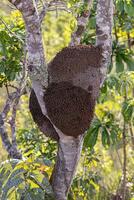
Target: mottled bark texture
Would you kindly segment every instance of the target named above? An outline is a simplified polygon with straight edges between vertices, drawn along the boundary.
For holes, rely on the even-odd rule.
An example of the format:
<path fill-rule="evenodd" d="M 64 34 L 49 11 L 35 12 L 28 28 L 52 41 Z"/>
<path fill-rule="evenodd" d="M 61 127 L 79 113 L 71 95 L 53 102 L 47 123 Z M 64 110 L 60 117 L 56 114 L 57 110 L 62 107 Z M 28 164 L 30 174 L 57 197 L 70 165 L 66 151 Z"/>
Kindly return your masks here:
<path fill-rule="evenodd" d="M 102 55 L 103 57 L 101 65 L 102 80 L 102 84 L 106 74 L 108 66 L 109 65 L 111 61 L 112 45 L 112 33 L 113 15 L 113 0 L 98 0 L 97 7 L 96 25 L 96 37 L 97 35 L 96 41 L 96 45 L 101 46 L 102 48 Z"/>
<path fill-rule="evenodd" d="M 12 0 L 11 2 L 21 11 L 26 25 L 27 35 L 28 65 L 29 74 L 32 82 L 33 90 L 30 99 L 30 108 L 33 118 L 43 132 L 52 138 L 58 140 L 58 147 L 57 160 L 52 174 L 51 181 L 56 200 L 66 200 L 67 196 L 76 168 L 81 152 L 84 134 L 90 124 L 93 117 L 95 102 L 98 96 L 100 86 L 102 83 L 106 74 L 106 68 L 109 62 L 111 53 L 111 41 L 112 19 L 112 0 L 98 0 L 97 11 L 97 36 L 96 47 L 92 46 L 79 46 L 80 40 L 79 38 L 83 31 L 89 15 L 89 12 L 85 12 L 80 17 L 82 24 L 78 23 L 78 30 L 73 34 L 74 36 L 70 45 L 74 47 L 68 47 L 59 52 L 48 66 L 48 72 L 45 62 L 44 54 L 41 35 L 41 25 L 42 17 L 40 18 L 32 0 Z M 48 82 L 48 74 L 49 76 L 49 85 Z M 77 44 L 77 47 L 72 45 Z M 86 1 L 89 3 L 92 1 Z"/>
<path fill-rule="evenodd" d="M 83 140 L 83 135 L 81 135 L 76 138 L 67 136 L 69 137 L 66 138 L 61 140 L 59 144 L 59 146 L 56 164 L 51 178 L 53 191 L 54 191 L 55 197 L 56 200 L 65 200 L 67 199 L 67 195 L 74 176 L 81 152 L 82 148 Z"/>
<path fill-rule="evenodd" d="M 18 150 L 16 144 L 16 137 L 14 140 L 14 136 L 15 132 L 14 130 L 15 124 L 16 123 L 12 121 L 13 128 L 12 126 L 11 131 L 13 135 L 12 136 L 12 143 L 10 140 L 8 134 L 6 130 L 5 122 L 7 122 L 7 116 L 11 109 L 12 104 L 16 105 L 14 103 L 14 102 L 20 93 L 17 91 L 18 92 L 14 92 L 9 95 L 6 102 L 3 110 L 0 114 L 0 135 L 2 139 L 3 144 L 9 156 L 10 157 L 12 158 L 21 159 L 22 157 L 21 153 Z M 15 105 L 14 108 L 16 107 Z"/>
<path fill-rule="evenodd" d="M 90 10 L 92 2 L 92 0 L 84 0 L 83 5 L 86 8 L 78 15 L 77 20 L 77 26 L 76 31 L 72 34 L 71 39 L 70 46 L 79 45 L 81 40 L 81 38 L 84 32 L 90 16 Z"/>

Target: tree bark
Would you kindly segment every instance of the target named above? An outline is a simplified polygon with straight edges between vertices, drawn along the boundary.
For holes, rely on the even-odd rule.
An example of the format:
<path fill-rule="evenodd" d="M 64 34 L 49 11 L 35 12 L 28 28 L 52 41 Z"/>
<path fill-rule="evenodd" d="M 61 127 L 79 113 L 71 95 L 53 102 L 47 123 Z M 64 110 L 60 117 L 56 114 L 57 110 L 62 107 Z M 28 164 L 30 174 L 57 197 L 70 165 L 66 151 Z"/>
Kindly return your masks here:
<path fill-rule="evenodd" d="M 0 133 L 2 140 L 3 144 L 5 148 L 8 153 L 8 155 L 12 158 L 21 159 L 22 157 L 21 153 L 19 152 L 15 143 L 14 142 L 10 142 L 8 134 L 6 130 L 5 123 L 8 114 L 15 99 L 17 98 L 18 94 L 17 92 L 12 92 L 14 93 L 11 93 L 7 99 L 6 103 L 3 110 L 0 114 Z"/>
<path fill-rule="evenodd" d="M 97 7 L 96 25 L 96 45 L 97 45 L 101 46 L 103 50 L 102 52 L 103 60 L 102 58 L 101 68 L 102 80 L 101 84 L 102 84 L 105 78 L 107 71 L 108 65 L 109 65 L 111 61 L 112 47 L 112 34 L 113 16 L 113 0 L 98 0 Z"/>
<path fill-rule="evenodd" d="M 51 179 L 53 191 L 54 191 L 55 197 L 56 200 L 66 200 L 74 175 L 76 171 L 76 169 L 81 153 L 83 141 L 83 136 L 79 136 L 78 138 L 74 138 L 69 136 L 68 137 L 60 139 L 58 149 L 57 159 L 53 172 Z"/>
<path fill-rule="evenodd" d="M 71 39 L 70 46 L 72 46 L 79 45 L 81 41 L 81 38 L 84 32 L 90 16 L 90 11 L 92 3 L 92 0 L 84 0 L 84 4 L 86 4 L 86 9 L 84 9 L 80 16 L 77 17 L 77 28 L 75 32 L 71 35 Z"/>

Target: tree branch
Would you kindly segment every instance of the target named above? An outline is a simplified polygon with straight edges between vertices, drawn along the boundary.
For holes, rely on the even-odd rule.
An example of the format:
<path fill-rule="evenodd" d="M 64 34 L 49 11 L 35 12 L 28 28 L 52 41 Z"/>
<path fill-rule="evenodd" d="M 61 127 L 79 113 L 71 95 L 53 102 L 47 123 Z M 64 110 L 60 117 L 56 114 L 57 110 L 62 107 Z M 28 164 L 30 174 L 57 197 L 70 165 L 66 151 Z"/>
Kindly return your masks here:
<path fill-rule="evenodd" d="M 44 3 L 46 2 L 41 3 L 43 4 L 43 7 L 41 11 L 39 17 L 40 15 L 40 22 L 42 22 L 42 20 L 43 20 L 45 16 L 48 11 L 53 11 L 62 10 L 70 13 L 71 11 L 66 7 L 65 3 L 61 1 L 62 2 L 58 1 L 51 1 L 48 3 Z"/>
<path fill-rule="evenodd" d="M 84 9 L 82 13 L 81 12 L 80 16 L 77 17 L 77 30 L 72 34 L 71 39 L 70 46 L 74 46 L 80 44 L 81 38 L 84 32 L 88 21 L 90 16 L 90 12 L 92 1 L 93 0 L 84 0 L 84 4 L 86 4 L 86 9 Z"/>
<path fill-rule="evenodd" d="M 14 87 L 15 90 L 16 88 L 16 91 L 8 95 L 8 97 L 5 105 L 3 110 L 0 115 L 0 130 L 2 141 L 10 157 L 14 158 L 18 158 L 18 159 L 22 158 L 22 156 L 20 152 L 19 152 L 17 148 L 16 137 L 16 127 L 15 123 L 16 117 L 17 106 L 26 84 L 26 75 L 27 77 L 26 68 L 26 64 L 27 66 L 26 59 L 26 52 L 25 55 L 23 66 L 22 75 L 20 79 L 20 82 L 18 87 Z M 12 138 L 12 142 L 10 142 L 8 135 L 6 131 L 5 124 L 7 117 L 7 116 L 11 109 L 12 109 L 12 113 L 11 118 L 9 121 L 9 123 L 11 128 Z"/>
<path fill-rule="evenodd" d="M 133 131 L 132 122 L 129 123 L 129 128 L 131 137 L 132 147 L 134 151 L 134 135 Z"/>
<path fill-rule="evenodd" d="M 41 11 L 39 17 L 40 15 L 40 22 L 42 22 L 46 14 L 47 10 L 47 6 L 44 2 L 43 7 Z"/>
<path fill-rule="evenodd" d="M 123 129 L 122 135 L 123 147 L 123 167 L 122 171 L 123 175 L 122 184 L 122 189 L 121 187 L 122 191 L 122 200 L 125 200 L 126 198 L 126 190 L 127 176 L 127 157 L 126 144 L 127 146 L 126 137 L 126 123 L 124 120 Z"/>
<path fill-rule="evenodd" d="M 10 157 L 15 158 L 21 159 L 19 158 L 21 158 L 21 154 L 20 153 L 17 149 L 15 145 L 15 148 L 10 141 L 8 135 L 6 131 L 5 125 L 5 121 L 9 112 L 11 108 L 12 104 L 16 97 L 16 92 L 14 92 L 10 94 L 7 100 L 3 110 L 0 114 L 0 132 L 3 144 L 4 144 L 5 148 L 7 151 Z"/>
<path fill-rule="evenodd" d="M 101 46 L 103 50 L 102 52 L 103 60 L 102 58 L 101 68 L 101 72 L 103 77 L 102 78 L 102 84 L 105 77 L 107 70 L 108 65 L 110 64 L 112 51 L 112 36 L 113 18 L 113 0 L 98 0 L 97 7 L 96 25 L 96 45 L 97 45 Z"/>

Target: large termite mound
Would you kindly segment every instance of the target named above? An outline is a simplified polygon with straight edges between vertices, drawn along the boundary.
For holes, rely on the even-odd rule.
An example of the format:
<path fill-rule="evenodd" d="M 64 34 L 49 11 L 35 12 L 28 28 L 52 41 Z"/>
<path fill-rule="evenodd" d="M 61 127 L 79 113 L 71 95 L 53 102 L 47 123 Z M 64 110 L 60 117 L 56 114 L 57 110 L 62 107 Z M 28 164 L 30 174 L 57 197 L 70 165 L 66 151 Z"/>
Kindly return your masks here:
<path fill-rule="evenodd" d="M 94 105 L 95 103 L 91 96 L 91 94 L 79 87 L 73 86 L 71 83 L 67 82 L 59 82 L 61 83 L 56 83 L 50 84 L 44 96 L 44 99 L 48 114 L 49 117 L 56 127 L 60 129 L 65 135 L 71 135 L 75 137 L 79 135 L 84 133 L 87 129 L 88 128 L 93 117 Z"/>
<path fill-rule="evenodd" d="M 70 135 L 76 137 L 79 135 L 84 133 L 88 128 L 93 117 L 94 108 L 96 99 L 98 95 L 101 79 L 101 75 L 100 68 L 102 60 L 102 51 L 100 47 L 88 46 L 77 46 L 73 47 L 69 47 L 65 48 L 55 56 L 55 58 L 50 62 L 48 66 L 49 80 L 49 85 L 44 95 L 44 99 L 46 108 L 51 122 L 66 135 Z M 35 109 L 34 106 L 31 106 L 31 112 L 35 121 L 35 114 L 37 111 L 36 107 L 36 112 L 32 111 Z M 31 99 L 36 97 L 32 95 L 29 101 L 34 101 Z M 36 118 L 36 123 L 38 123 L 37 120 Z"/>
<path fill-rule="evenodd" d="M 98 94 L 100 83 L 100 69 L 102 58 L 102 48 L 97 46 L 78 45 L 78 46 L 71 47 L 67 47 L 65 48 L 57 54 L 53 60 L 49 63 L 48 67 L 49 79 L 50 83 L 65 82 L 63 81 L 71 82 L 73 85 L 81 87 L 86 90 L 88 90 L 89 86 L 90 88 L 92 87 L 93 88 L 92 95 L 96 98 Z"/>

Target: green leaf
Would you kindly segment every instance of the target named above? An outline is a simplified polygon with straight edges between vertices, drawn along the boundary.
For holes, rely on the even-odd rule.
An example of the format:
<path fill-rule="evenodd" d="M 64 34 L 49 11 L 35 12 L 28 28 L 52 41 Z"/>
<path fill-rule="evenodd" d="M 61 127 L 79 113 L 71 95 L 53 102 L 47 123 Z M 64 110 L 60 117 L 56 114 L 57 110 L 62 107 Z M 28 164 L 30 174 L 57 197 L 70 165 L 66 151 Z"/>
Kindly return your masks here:
<path fill-rule="evenodd" d="M 110 131 L 110 135 L 113 146 L 117 141 L 117 131 L 113 129 Z"/>
<path fill-rule="evenodd" d="M 28 175 L 28 179 L 32 181 L 37 185 L 43 190 L 45 190 L 46 189 L 44 185 L 38 181 L 36 177 L 34 175 L 30 175 L 29 177 Z"/>
<path fill-rule="evenodd" d="M 24 179 L 18 176 L 12 179 L 8 180 L 4 187 L 2 189 L 2 195 L 1 200 L 3 200 L 7 199 L 6 196 L 7 198 L 8 192 L 9 190 L 14 187 L 18 187 L 24 180 Z"/>
<path fill-rule="evenodd" d="M 108 67 L 108 73 L 110 73 L 112 71 L 113 67 L 113 62 L 111 61 L 110 65 Z"/>
<path fill-rule="evenodd" d="M 11 72 L 9 78 L 10 81 L 13 81 L 15 79 L 16 73 L 15 72 Z"/>
<path fill-rule="evenodd" d="M 24 199 L 25 200 L 34 200 L 31 195 L 30 192 L 26 192 Z"/>
<path fill-rule="evenodd" d="M 134 59 L 133 58 L 129 58 L 125 61 L 127 65 L 129 71 L 134 71 Z"/>
<path fill-rule="evenodd" d="M 107 93 L 107 83 L 106 80 L 103 84 L 103 86 L 101 88 L 101 93 Z"/>
<path fill-rule="evenodd" d="M 123 61 L 121 57 L 117 55 L 116 58 L 116 72 L 118 73 L 119 72 L 123 72 L 124 70 L 124 65 Z"/>
<path fill-rule="evenodd" d="M 106 147 L 110 146 L 110 136 L 106 127 L 104 126 L 105 127 L 101 127 L 102 141 L 103 146 Z"/>
<path fill-rule="evenodd" d="M 129 3 L 125 1 L 124 4 L 124 9 L 127 14 L 132 17 L 133 15 L 134 17 L 134 8 L 133 4 Z"/>
<path fill-rule="evenodd" d="M 133 109 L 133 105 L 129 104 L 129 102 L 125 102 L 127 101 L 123 102 L 122 109 L 122 114 L 124 118 L 125 121 L 128 122 L 132 119 Z"/>
<path fill-rule="evenodd" d="M 117 3 L 117 5 L 116 5 L 119 12 L 122 12 L 124 9 L 124 4 L 123 0 L 119 0 Z"/>
<path fill-rule="evenodd" d="M 90 147 L 92 150 L 95 145 L 97 141 L 99 131 L 100 125 L 99 123 L 98 125 L 91 127 L 88 131 L 84 141 L 84 145 L 87 147 Z"/>
<path fill-rule="evenodd" d="M 119 84 L 120 80 L 119 80 L 118 76 L 112 75 L 109 77 L 108 77 L 106 81 L 109 88 L 112 89 L 115 87 L 117 90 L 119 88 Z"/>

